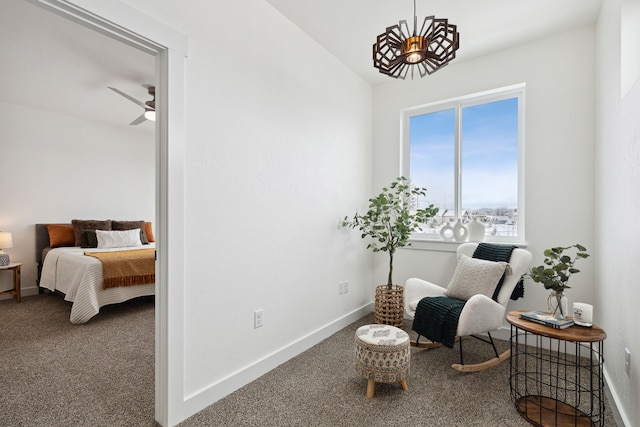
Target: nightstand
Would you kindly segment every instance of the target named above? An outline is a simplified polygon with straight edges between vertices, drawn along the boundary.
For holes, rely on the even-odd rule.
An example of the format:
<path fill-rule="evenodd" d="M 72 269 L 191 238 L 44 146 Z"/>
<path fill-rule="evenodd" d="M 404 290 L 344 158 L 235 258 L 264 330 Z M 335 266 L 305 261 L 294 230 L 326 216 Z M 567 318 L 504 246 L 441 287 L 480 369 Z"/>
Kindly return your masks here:
<path fill-rule="evenodd" d="M 526 420 L 535 426 L 604 426 L 605 398 L 604 393 L 605 385 L 603 371 L 604 358 L 603 351 L 603 342 L 606 338 L 606 332 L 595 324 L 590 327 L 584 327 L 576 325 L 563 329 L 557 329 L 519 318 L 522 311 L 512 311 L 507 314 L 507 320 L 511 325 L 511 349 L 510 380 L 511 396 L 518 412 Z"/>
<path fill-rule="evenodd" d="M 5 266 L 0 266 L 0 271 L 13 271 L 13 289 L 8 290 L 4 291 L 0 291 L 0 295 L 3 294 L 12 294 L 15 299 L 19 304 L 21 301 L 21 267 L 22 263 L 11 263 Z"/>

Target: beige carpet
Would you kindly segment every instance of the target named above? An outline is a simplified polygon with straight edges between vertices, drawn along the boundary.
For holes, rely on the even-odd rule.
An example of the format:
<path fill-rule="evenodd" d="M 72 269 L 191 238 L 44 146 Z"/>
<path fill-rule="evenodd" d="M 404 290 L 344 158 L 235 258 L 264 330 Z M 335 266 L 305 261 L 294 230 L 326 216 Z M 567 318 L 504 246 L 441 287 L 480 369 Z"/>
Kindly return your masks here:
<path fill-rule="evenodd" d="M 58 295 L 38 295 L 24 298 L 19 305 L 12 300 L 0 301 L 0 421 L 1 426 L 154 426 L 154 304 L 151 298 L 141 299 L 118 305 L 103 307 L 101 313 L 83 325 L 72 325 L 69 320 L 71 305 Z"/>
<path fill-rule="evenodd" d="M 374 399 L 365 398 L 367 380 L 356 375 L 353 362 L 355 330 L 361 325 L 374 322 L 372 314 L 340 331 L 319 344 L 209 407 L 180 424 L 181 427 L 210 426 L 327 426 L 530 426 L 517 412 L 510 398 L 508 361 L 488 370 L 470 374 L 459 373 L 449 367 L 460 360 L 458 349 L 441 348 L 430 350 L 412 348 L 411 370 L 408 382 L 409 390 L 404 392 L 398 384 L 377 384 Z M 470 337 L 464 340 L 465 363 L 481 362 L 493 356 L 491 346 Z M 616 426 L 610 411 L 606 415 L 605 426 Z M 509 342 L 497 341 L 499 352 L 508 349 Z M 409 332 L 411 323 L 405 320 L 404 329 Z"/>
<path fill-rule="evenodd" d="M 20 305 L 10 300 L 0 302 L 0 426 L 154 426 L 154 341 L 153 337 L 154 311 L 152 298 L 103 308 L 100 314 L 84 325 L 72 325 L 69 321 L 70 305 L 59 296 L 42 295 L 24 298 Z M 365 398 L 366 380 L 356 375 L 353 363 L 353 335 L 358 326 L 372 322 L 372 316 L 367 316 L 183 422 L 180 426 L 264 426 L 529 426 L 519 415 L 510 399 L 507 362 L 484 372 L 464 374 L 453 371 L 448 365 L 458 360 L 458 349 L 412 350 L 409 390 L 405 392 L 396 384 L 379 384 L 374 399 Z M 468 338 L 465 342 L 465 362 L 471 363 L 491 357 L 490 346 Z M 608 409 L 605 426 L 616 426 Z M 501 341 L 498 350 L 507 349 L 509 343 Z"/>

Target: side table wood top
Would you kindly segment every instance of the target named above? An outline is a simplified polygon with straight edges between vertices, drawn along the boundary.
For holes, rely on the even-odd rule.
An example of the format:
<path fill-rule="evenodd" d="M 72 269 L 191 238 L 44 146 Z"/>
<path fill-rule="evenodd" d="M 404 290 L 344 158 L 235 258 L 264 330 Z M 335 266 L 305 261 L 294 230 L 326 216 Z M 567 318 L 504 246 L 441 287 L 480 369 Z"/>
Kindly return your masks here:
<path fill-rule="evenodd" d="M 586 327 L 574 325 L 565 329 L 557 329 L 520 318 L 520 314 L 530 310 L 518 310 L 509 312 L 506 317 L 509 323 L 521 329 L 531 333 L 561 340 L 575 342 L 598 342 L 606 339 L 606 332 L 595 324 L 591 327 Z"/>

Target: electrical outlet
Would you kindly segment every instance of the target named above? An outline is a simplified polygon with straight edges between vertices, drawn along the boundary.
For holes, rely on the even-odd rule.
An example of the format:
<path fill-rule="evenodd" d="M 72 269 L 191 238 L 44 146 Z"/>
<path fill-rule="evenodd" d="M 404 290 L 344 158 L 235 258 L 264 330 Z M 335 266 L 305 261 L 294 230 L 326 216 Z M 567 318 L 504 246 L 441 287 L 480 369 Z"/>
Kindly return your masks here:
<path fill-rule="evenodd" d="M 348 293 L 348 288 L 349 282 L 347 281 L 340 281 L 338 285 L 339 285 L 339 295 L 344 295 L 342 294 Z"/>
<path fill-rule="evenodd" d="M 262 309 L 254 311 L 254 329 L 256 329 L 263 326 L 263 310 Z"/>
<path fill-rule="evenodd" d="M 624 349 L 625 357 L 625 371 L 628 376 L 630 376 L 630 350 L 627 348 Z"/>

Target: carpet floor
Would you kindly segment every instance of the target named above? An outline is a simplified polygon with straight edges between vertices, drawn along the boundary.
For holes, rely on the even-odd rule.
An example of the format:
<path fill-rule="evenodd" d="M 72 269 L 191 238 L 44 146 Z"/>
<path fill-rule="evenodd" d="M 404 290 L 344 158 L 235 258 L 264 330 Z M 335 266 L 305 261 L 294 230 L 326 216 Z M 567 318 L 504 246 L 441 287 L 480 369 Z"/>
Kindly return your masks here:
<path fill-rule="evenodd" d="M 99 314 L 83 325 L 72 325 L 69 320 L 71 304 L 58 295 L 39 295 L 23 298 L 20 305 L 9 299 L 0 302 L 0 426 L 154 426 L 154 304 L 152 298 L 144 298 L 117 305 L 103 307 Z"/>
<path fill-rule="evenodd" d="M 20 305 L 10 300 L 0 302 L 0 426 L 154 426 L 154 299 L 141 299 L 105 308 L 85 325 L 72 325 L 69 321 L 70 305 L 56 294 L 25 297 Z M 450 364 L 458 361 L 458 350 L 445 348 L 431 350 L 411 349 L 411 371 L 408 379 L 409 391 L 403 391 L 398 384 L 377 384 L 374 399 L 365 398 L 367 380 L 356 375 L 353 360 L 355 330 L 361 325 L 374 322 L 371 314 L 357 321 L 308 350 L 182 422 L 180 427 L 291 426 L 379 426 L 402 425 L 433 426 L 529 426 L 516 411 L 509 394 L 508 361 L 483 372 L 462 374 L 452 370 Z M 484 361 L 493 354 L 490 346 L 473 339 L 465 339 L 465 363 Z M 605 427 L 616 426 L 611 411 L 606 410 Z M 498 341 L 499 351 L 508 348 L 508 342 Z M 404 330 L 411 330 L 408 321 Z"/>
<path fill-rule="evenodd" d="M 443 347 L 431 350 L 411 348 L 411 365 L 407 391 L 403 391 L 398 384 L 376 384 L 375 398 L 367 399 L 366 394 L 367 380 L 356 375 L 354 368 L 354 334 L 359 326 L 375 322 L 372 314 L 352 324 L 313 347 L 181 423 L 180 427 L 219 426 L 303 426 L 307 427 L 354 426 L 530 426 L 518 413 L 510 397 L 508 361 L 482 372 L 463 374 L 450 368 L 450 364 L 459 362 L 459 350 Z M 479 363 L 493 356 L 491 346 L 471 338 L 464 340 L 465 363 Z M 499 352 L 509 349 L 509 342 L 496 340 Z M 609 410 L 605 417 L 605 426 L 616 426 Z M 406 321 L 403 328 L 414 338 L 410 321 Z"/>

